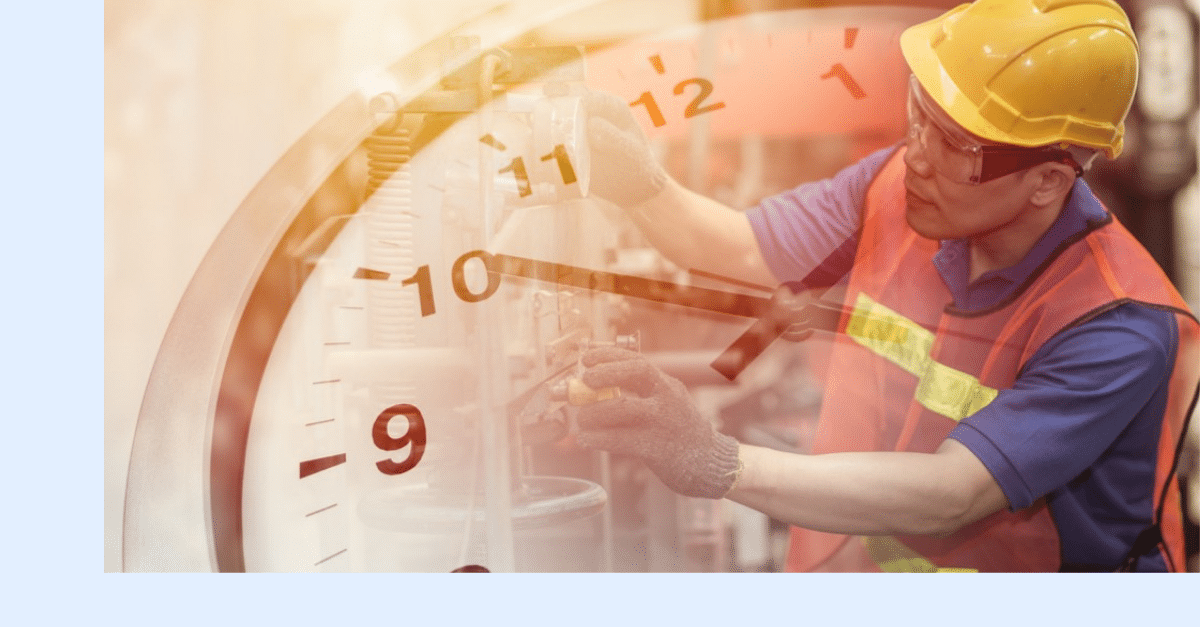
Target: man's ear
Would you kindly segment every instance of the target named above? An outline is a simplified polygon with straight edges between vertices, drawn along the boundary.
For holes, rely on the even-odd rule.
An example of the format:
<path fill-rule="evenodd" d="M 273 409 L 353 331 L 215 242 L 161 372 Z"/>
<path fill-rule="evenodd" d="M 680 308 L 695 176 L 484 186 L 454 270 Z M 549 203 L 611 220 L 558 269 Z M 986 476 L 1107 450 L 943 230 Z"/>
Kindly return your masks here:
<path fill-rule="evenodd" d="M 1075 169 L 1071 166 L 1059 163 L 1042 163 L 1028 171 L 1029 180 L 1033 185 L 1033 192 L 1030 198 L 1030 202 L 1039 206 L 1044 206 L 1057 203 L 1067 196 L 1073 186 L 1077 176 Z"/>

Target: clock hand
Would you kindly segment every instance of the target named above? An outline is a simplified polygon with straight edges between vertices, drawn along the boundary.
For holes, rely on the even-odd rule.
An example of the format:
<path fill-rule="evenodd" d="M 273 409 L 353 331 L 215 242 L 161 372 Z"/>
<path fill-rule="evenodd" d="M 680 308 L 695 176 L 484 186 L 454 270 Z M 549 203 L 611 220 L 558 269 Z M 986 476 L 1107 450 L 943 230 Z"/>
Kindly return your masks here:
<path fill-rule="evenodd" d="M 732 381 L 776 339 L 782 337 L 790 341 L 804 341 L 815 329 L 837 333 L 843 314 L 853 314 L 888 324 L 888 319 L 840 305 L 816 300 L 801 282 L 788 282 L 778 287 L 770 298 L 678 284 L 673 282 L 595 270 L 507 255 L 474 251 L 468 255 L 477 256 L 484 262 L 489 272 L 566 285 L 703 310 L 756 319 L 753 324 L 712 362 L 712 368 Z M 995 339 L 958 331 L 943 330 L 944 334 L 994 345 Z M 1014 342 L 1005 342 L 1006 346 L 1018 348 Z"/>
<path fill-rule="evenodd" d="M 759 318 L 771 309 L 770 299 L 750 295 L 679 284 L 673 282 L 596 270 L 502 254 L 481 257 L 490 272 L 581 288 L 742 317 Z"/>
<path fill-rule="evenodd" d="M 673 282 L 596 270 L 502 254 L 477 253 L 490 272 L 565 285 L 720 313 L 756 319 L 754 324 L 712 362 L 713 368 L 731 381 L 772 342 L 781 336 L 797 341 L 805 339 L 816 329 L 836 331 L 843 308 L 823 305 L 809 297 L 800 283 L 789 283 L 779 287 L 773 296 L 769 298 L 679 284 Z"/>
<path fill-rule="evenodd" d="M 773 307 L 768 314 L 758 319 L 711 363 L 712 368 L 732 381 L 777 338 L 782 337 L 794 341 L 801 341 L 808 338 L 816 328 L 836 332 L 843 308 L 820 305 L 805 292 L 793 292 L 793 286 L 801 290 L 805 289 L 801 283 L 788 283 L 779 287 L 771 299 Z"/>

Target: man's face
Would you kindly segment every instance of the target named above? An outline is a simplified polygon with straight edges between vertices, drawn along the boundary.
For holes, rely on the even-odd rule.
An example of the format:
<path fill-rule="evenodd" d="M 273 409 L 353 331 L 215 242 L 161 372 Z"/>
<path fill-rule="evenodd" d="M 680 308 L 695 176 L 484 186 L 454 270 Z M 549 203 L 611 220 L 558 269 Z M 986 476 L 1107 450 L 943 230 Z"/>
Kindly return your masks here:
<path fill-rule="evenodd" d="M 1004 228 L 1018 219 L 1026 208 L 1033 188 L 1028 185 L 1027 168 L 986 180 L 980 176 L 983 160 L 982 153 L 993 148 L 967 132 L 929 98 L 916 80 L 911 78 L 908 110 L 910 129 L 905 156 L 907 221 L 918 234 L 931 239 L 952 239 L 982 236 Z"/>
<path fill-rule="evenodd" d="M 907 166 L 905 178 L 906 194 L 906 218 L 911 228 L 923 237 L 937 240 L 979 237 L 996 232 L 1017 221 L 1027 208 L 1031 190 L 1025 180 L 1027 171 L 1016 172 L 981 184 L 962 183 L 953 181 L 939 173 L 925 157 L 918 143 L 910 141 L 904 158 Z"/>

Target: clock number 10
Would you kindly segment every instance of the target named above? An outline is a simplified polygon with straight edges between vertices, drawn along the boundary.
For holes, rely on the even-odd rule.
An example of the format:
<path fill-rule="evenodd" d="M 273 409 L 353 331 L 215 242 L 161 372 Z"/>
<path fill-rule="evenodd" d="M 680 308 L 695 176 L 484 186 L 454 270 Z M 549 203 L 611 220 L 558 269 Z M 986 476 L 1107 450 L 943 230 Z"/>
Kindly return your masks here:
<path fill-rule="evenodd" d="M 474 250 L 460 256 L 455 262 L 452 268 L 452 285 L 455 293 L 463 302 L 476 303 L 485 300 L 493 295 L 500 286 L 500 277 L 496 272 L 491 272 L 492 256 L 484 250 Z M 400 281 L 402 286 L 417 285 L 422 318 L 435 314 L 436 309 L 430 269 L 428 265 L 419 266 L 413 275 Z M 487 271 L 487 282 L 480 291 L 473 291 L 466 278 L 466 264 L 474 259 L 478 259 Z M 359 267 L 353 278 L 371 280 L 390 280 L 391 273 Z"/>

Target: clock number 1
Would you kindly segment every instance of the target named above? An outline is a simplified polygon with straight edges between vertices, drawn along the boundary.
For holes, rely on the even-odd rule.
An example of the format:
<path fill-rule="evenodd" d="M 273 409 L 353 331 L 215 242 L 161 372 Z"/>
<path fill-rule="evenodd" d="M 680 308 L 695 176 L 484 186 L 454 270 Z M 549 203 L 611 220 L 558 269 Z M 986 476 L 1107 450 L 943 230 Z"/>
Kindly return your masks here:
<path fill-rule="evenodd" d="M 524 162 L 523 157 L 515 157 L 509 164 L 498 171 L 500 174 L 511 172 L 513 173 L 518 185 L 519 196 L 524 197 L 532 194 L 532 188 Z"/>
<path fill-rule="evenodd" d="M 428 265 L 423 265 L 418 268 L 413 276 L 401 281 L 402 286 L 406 286 L 416 284 L 418 288 L 421 313 L 422 317 L 428 316 L 435 313 L 435 307 L 430 275 L 430 270 Z"/>
<path fill-rule="evenodd" d="M 841 63 L 837 63 L 832 67 L 830 71 L 820 76 L 821 79 L 838 78 L 844 86 L 856 100 L 866 98 L 867 94 Z"/>
<path fill-rule="evenodd" d="M 647 91 L 642 93 L 641 97 L 630 103 L 631 108 L 640 104 L 645 106 L 653 124 L 656 128 L 667 124 L 651 92 Z"/>
<path fill-rule="evenodd" d="M 574 170 L 570 162 L 569 157 L 563 144 L 557 144 L 552 152 L 541 157 L 541 161 L 547 161 L 552 159 L 556 160 L 559 167 L 561 177 L 565 185 L 568 185 L 576 182 L 577 178 Z"/>
<path fill-rule="evenodd" d="M 398 404 L 387 408 L 378 416 L 373 425 L 372 432 L 373 441 L 378 448 L 385 451 L 395 451 L 411 445 L 409 456 L 399 463 L 387 458 L 376 463 L 377 468 L 383 473 L 389 475 L 399 475 L 413 469 L 420 461 L 423 455 L 426 443 L 426 429 L 422 414 L 416 407 L 410 404 Z M 408 428 L 401 437 L 393 437 L 389 432 L 389 426 L 393 418 L 400 416 L 407 418 Z"/>

